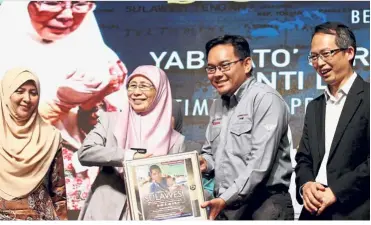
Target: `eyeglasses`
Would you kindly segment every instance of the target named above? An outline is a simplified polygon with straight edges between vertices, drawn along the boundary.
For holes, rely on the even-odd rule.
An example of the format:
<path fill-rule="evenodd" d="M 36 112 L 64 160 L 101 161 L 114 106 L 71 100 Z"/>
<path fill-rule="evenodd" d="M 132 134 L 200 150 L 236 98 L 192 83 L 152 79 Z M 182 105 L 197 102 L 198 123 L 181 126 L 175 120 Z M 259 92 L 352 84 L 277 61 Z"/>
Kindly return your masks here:
<path fill-rule="evenodd" d="M 332 59 L 333 56 L 338 52 L 343 51 L 349 49 L 347 48 L 337 48 L 339 49 L 327 50 L 322 52 L 318 54 L 312 54 L 308 56 L 308 60 L 310 64 L 317 63 L 319 58 L 326 62 Z"/>
<path fill-rule="evenodd" d="M 62 11 L 68 7 L 75 13 L 86 13 L 90 11 L 95 9 L 95 3 L 91 1 L 75 1 L 71 2 L 63 1 L 37 1 L 36 3 L 40 6 L 40 10 L 53 12 L 57 13 Z"/>
<path fill-rule="evenodd" d="M 242 61 L 245 59 L 238 59 L 238 60 L 231 62 L 227 62 L 220 64 L 222 65 L 216 66 L 212 66 L 210 65 L 205 67 L 205 69 L 208 74 L 212 74 L 216 73 L 217 69 L 221 71 L 221 72 L 225 72 L 230 70 L 231 69 L 231 65 L 240 61 Z"/>
<path fill-rule="evenodd" d="M 134 92 L 138 87 L 139 89 L 139 90 L 143 92 L 145 91 L 149 91 L 153 89 L 155 87 L 152 85 L 139 85 L 139 86 L 135 84 L 129 84 L 129 86 L 127 88 L 128 92 Z"/>

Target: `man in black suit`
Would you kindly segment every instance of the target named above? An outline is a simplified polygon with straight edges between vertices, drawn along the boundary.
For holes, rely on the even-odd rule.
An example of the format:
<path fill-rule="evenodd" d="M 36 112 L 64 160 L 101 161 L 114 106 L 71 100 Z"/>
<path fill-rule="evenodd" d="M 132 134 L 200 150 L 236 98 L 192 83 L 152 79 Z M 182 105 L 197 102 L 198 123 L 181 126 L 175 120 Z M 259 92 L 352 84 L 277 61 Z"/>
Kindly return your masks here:
<path fill-rule="evenodd" d="M 356 41 L 353 32 L 346 26 L 339 23 L 328 22 L 316 26 L 312 38 L 310 55 L 308 57 L 310 63 L 327 84 L 325 92 L 310 103 L 307 108 L 301 142 L 296 157 L 297 165 L 295 169 L 296 175 L 297 201 L 304 206 L 299 219 L 370 219 L 370 128 L 369 124 L 370 104 L 370 95 L 369 91 L 370 85 L 354 72 L 352 67 L 356 51 Z"/>

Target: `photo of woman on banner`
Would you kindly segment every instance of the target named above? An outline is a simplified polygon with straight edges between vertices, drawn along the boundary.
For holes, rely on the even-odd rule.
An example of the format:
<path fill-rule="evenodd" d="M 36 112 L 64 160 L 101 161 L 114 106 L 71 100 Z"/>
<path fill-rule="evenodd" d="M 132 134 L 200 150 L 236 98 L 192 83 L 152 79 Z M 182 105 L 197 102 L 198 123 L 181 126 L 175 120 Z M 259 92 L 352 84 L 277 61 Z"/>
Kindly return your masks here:
<path fill-rule="evenodd" d="M 164 71 L 157 67 L 149 65 L 137 67 L 127 79 L 125 83 L 127 93 L 121 98 L 124 102 L 128 103 L 128 107 L 123 109 L 119 112 L 112 112 L 102 113 L 97 123 L 92 131 L 90 131 L 83 143 L 82 147 L 78 151 L 79 159 L 82 165 L 87 166 L 99 166 L 102 168 L 92 186 L 91 191 L 79 216 L 79 220 L 131 220 L 128 210 L 127 197 L 123 172 L 123 164 L 125 160 L 129 160 L 185 152 L 184 137 L 172 128 L 172 95 L 169 81 Z M 137 149 L 145 150 L 140 154 Z"/>
<path fill-rule="evenodd" d="M 39 114 L 37 109 L 39 101 L 40 86 L 39 81 L 35 74 L 27 69 L 19 67 L 8 70 L 2 77 L 0 84 L 0 161 L 1 168 L 0 173 L 0 220 L 67 220 L 67 210 L 66 191 L 61 144 L 62 140 L 60 132 L 54 127 L 44 121 Z"/>
<path fill-rule="evenodd" d="M 39 76 L 42 91 L 40 96 L 39 113 L 44 120 L 59 129 L 63 138 L 63 154 L 67 187 L 68 203 L 68 208 L 77 210 L 81 208 L 92 183 L 96 176 L 99 168 L 90 168 L 84 167 L 79 163 L 76 151 L 80 148 L 86 135 L 96 123 L 100 111 L 115 111 L 123 107 L 123 101 L 119 98 L 123 81 L 127 71 L 125 66 L 114 52 L 105 44 L 93 12 L 96 6 L 94 2 L 88 1 L 6 1 L 1 4 L 0 11 L 0 28 L 2 32 L 0 39 L 0 75 L 10 68 L 20 66 L 29 68 Z"/>

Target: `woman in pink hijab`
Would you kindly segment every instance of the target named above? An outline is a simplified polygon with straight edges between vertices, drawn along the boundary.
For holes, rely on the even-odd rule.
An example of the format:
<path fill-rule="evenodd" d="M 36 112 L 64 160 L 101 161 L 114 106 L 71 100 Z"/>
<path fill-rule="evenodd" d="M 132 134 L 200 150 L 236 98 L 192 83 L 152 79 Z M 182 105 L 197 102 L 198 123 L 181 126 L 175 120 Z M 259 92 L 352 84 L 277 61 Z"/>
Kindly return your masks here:
<path fill-rule="evenodd" d="M 92 186 L 91 191 L 79 216 L 79 220 L 126 220 L 130 219 L 128 208 L 125 184 L 123 177 L 123 161 L 147 157 L 179 153 L 185 151 L 184 140 L 184 136 L 179 133 L 172 128 L 172 100 L 170 84 L 164 71 L 154 66 L 147 65 L 145 66 L 140 66 L 127 78 L 126 85 L 126 94 L 122 100 L 129 102 L 128 107 L 118 112 L 106 112 L 101 115 L 98 122 L 94 128 L 87 136 L 78 152 L 80 163 L 85 166 L 97 166 L 101 167 L 100 171 L 95 181 Z M 145 149 L 146 153 L 140 153 L 135 149 Z"/>

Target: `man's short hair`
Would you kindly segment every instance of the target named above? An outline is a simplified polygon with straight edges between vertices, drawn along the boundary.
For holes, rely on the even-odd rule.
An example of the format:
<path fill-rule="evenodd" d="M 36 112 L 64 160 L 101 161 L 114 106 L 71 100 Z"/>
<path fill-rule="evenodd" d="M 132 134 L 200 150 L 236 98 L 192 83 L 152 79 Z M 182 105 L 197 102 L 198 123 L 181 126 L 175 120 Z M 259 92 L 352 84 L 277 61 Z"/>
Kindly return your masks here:
<path fill-rule="evenodd" d="M 157 165 L 151 165 L 149 169 L 150 175 L 154 169 L 155 170 L 156 170 L 161 173 L 161 170 L 159 166 Z"/>
<path fill-rule="evenodd" d="M 341 23 L 337 22 L 326 22 L 316 26 L 312 35 L 312 40 L 314 36 L 314 35 L 318 33 L 328 34 L 335 35 L 335 44 L 340 48 L 349 48 L 350 46 L 354 48 L 354 55 L 356 55 L 356 39 L 354 34 L 351 29 L 347 26 Z M 350 61 L 351 65 L 353 65 L 354 59 L 356 57 L 352 57 L 354 58 Z"/>
<path fill-rule="evenodd" d="M 233 35 L 225 34 L 227 35 L 220 36 L 210 40 L 206 43 L 205 48 L 206 52 L 206 56 L 207 58 L 210 51 L 213 47 L 214 47 L 218 45 L 225 45 L 229 44 L 233 46 L 234 50 L 234 54 L 240 59 L 244 59 L 251 56 L 251 53 L 249 44 L 247 40 L 243 37 L 239 35 Z M 250 73 L 251 74 L 253 70 L 253 68 L 252 67 Z"/>
<path fill-rule="evenodd" d="M 250 57 L 251 54 L 249 44 L 244 37 L 237 35 L 230 35 L 226 35 L 220 36 L 213 39 L 207 42 L 205 46 L 206 52 L 206 56 L 208 56 L 209 51 L 214 47 L 218 45 L 225 44 L 230 44 L 234 47 L 235 53 L 239 58 L 244 59 L 248 57 Z"/>

